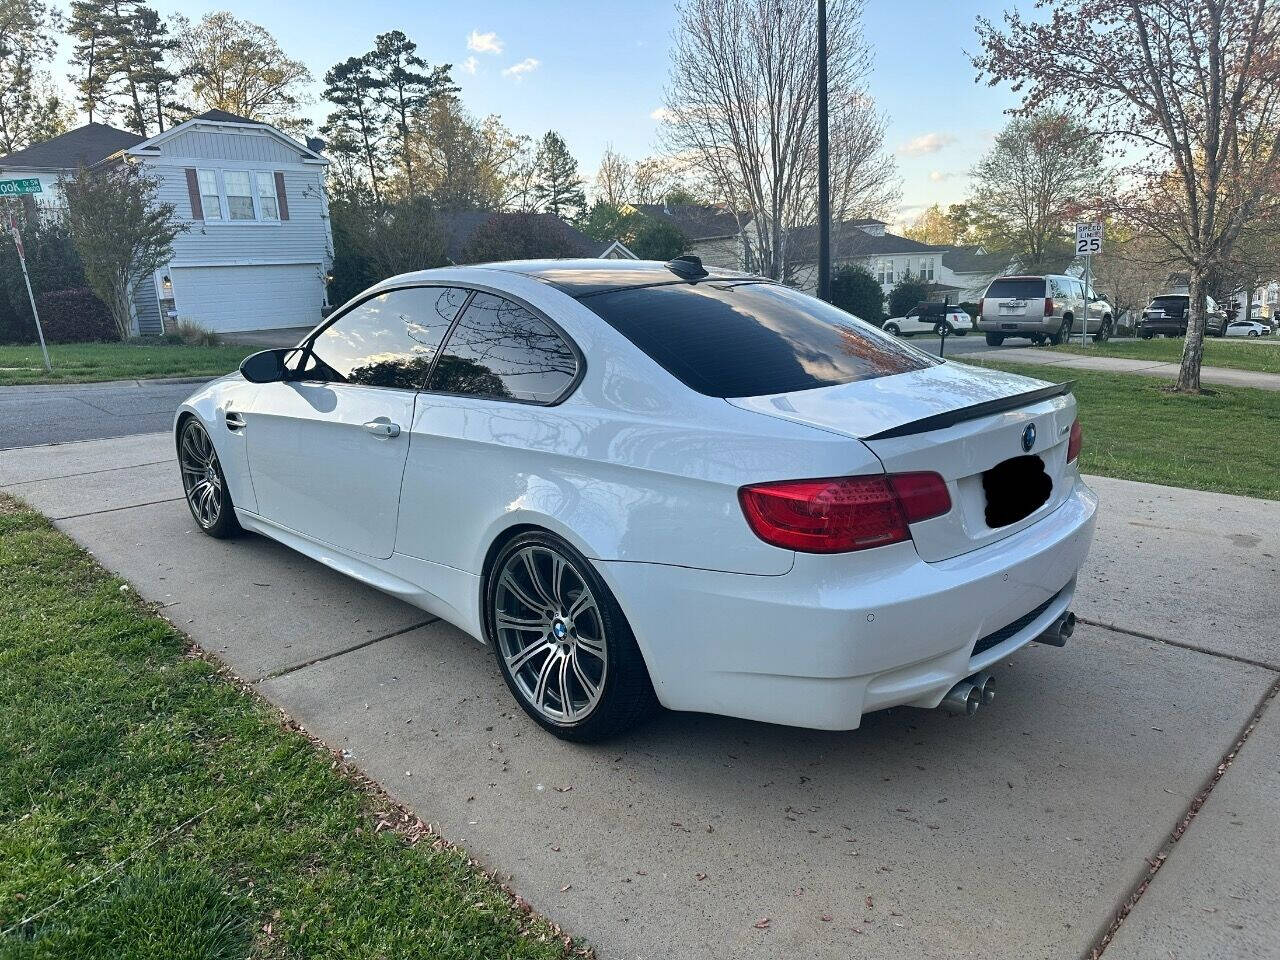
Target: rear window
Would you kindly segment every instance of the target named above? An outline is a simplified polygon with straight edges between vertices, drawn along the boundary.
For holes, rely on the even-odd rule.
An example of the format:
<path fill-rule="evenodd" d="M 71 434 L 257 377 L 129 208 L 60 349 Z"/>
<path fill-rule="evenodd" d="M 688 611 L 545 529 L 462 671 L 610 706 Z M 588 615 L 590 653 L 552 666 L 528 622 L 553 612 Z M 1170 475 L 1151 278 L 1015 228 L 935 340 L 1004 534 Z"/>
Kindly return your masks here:
<path fill-rule="evenodd" d="M 1045 282 L 1043 278 L 1002 278 L 993 281 L 985 294 L 986 298 L 1025 299 L 1045 298 Z"/>
<path fill-rule="evenodd" d="M 778 284 L 759 282 L 676 284 L 617 291 L 583 297 L 581 301 L 679 380 L 697 392 L 714 397 L 744 397 L 805 390 L 922 369 L 939 362 L 828 304 Z"/>
<path fill-rule="evenodd" d="M 1162 310 L 1167 313 L 1177 314 L 1181 314 L 1186 308 L 1189 298 L 1182 296 L 1170 296 L 1166 297 L 1156 297 L 1151 303 L 1148 309 L 1155 309 Z"/>

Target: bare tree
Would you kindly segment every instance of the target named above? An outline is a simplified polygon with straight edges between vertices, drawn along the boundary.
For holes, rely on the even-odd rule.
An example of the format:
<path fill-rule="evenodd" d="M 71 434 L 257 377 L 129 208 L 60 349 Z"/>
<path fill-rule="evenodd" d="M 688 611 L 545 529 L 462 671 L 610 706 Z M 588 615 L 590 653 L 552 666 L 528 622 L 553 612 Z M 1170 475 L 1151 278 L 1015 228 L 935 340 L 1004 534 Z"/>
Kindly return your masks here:
<path fill-rule="evenodd" d="M 593 200 L 597 202 L 603 202 L 612 207 L 619 207 L 626 202 L 635 202 L 634 193 L 635 166 L 626 157 L 614 150 L 611 144 L 606 146 L 594 179 Z"/>
<path fill-rule="evenodd" d="M 788 248 L 793 229 L 816 221 L 817 64 L 816 7 L 810 0 L 681 0 L 666 99 L 665 141 L 674 154 L 690 163 L 715 200 L 736 212 L 750 248 L 754 268 L 775 279 L 790 279 L 797 268 Z M 861 31 L 862 0 L 831 0 L 828 16 L 828 71 L 830 111 L 832 211 L 835 221 L 884 213 L 897 200 L 898 186 L 892 160 L 882 154 L 885 119 L 875 109 L 865 87 L 871 59 Z"/>
<path fill-rule="evenodd" d="M 1117 320 L 1127 312 L 1141 311 L 1164 287 L 1171 270 L 1178 265 L 1177 256 L 1161 237 L 1119 221 L 1106 223 L 1106 255 L 1095 258 L 1093 264 L 1095 287 L 1108 297 Z"/>
<path fill-rule="evenodd" d="M 1006 81 L 1022 93 L 1024 112 L 1052 105 L 1081 119 L 1129 153 L 1120 160 L 1124 185 L 1110 205 L 1116 214 L 1163 239 L 1185 264 L 1190 276 L 1191 311 L 1176 388 L 1185 392 L 1199 392 L 1208 279 L 1222 267 L 1245 225 L 1280 201 L 1277 183 L 1280 166 L 1280 20 L 1274 0 L 1043 0 L 1049 22 L 1033 22 L 1016 13 L 1006 13 L 1000 26 L 980 17 L 976 27 L 983 51 L 972 62 L 992 85 Z"/>

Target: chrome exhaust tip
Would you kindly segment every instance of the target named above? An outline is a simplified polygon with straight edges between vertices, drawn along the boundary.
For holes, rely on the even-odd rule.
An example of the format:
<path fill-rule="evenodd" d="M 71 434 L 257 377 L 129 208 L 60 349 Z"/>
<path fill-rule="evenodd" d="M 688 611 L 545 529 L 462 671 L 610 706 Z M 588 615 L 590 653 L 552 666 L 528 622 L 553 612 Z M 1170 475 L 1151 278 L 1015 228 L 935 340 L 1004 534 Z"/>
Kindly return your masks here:
<path fill-rule="evenodd" d="M 1070 611 L 1066 611 L 1040 635 L 1034 640 L 1042 644 L 1063 647 L 1074 633 L 1077 621 L 1076 615 Z"/>
<path fill-rule="evenodd" d="M 941 709 L 949 714 L 971 716 L 975 714 L 982 702 L 982 693 L 979 687 L 968 680 L 963 680 L 953 686 L 946 694 L 939 705 Z"/>
<path fill-rule="evenodd" d="M 988 673 L 981 672 L 969 678 L 979 693 L 980 701 L 983 705 L 990 704 L 995 699 L 996 691 L 996 687 L 995 678 Z"/>

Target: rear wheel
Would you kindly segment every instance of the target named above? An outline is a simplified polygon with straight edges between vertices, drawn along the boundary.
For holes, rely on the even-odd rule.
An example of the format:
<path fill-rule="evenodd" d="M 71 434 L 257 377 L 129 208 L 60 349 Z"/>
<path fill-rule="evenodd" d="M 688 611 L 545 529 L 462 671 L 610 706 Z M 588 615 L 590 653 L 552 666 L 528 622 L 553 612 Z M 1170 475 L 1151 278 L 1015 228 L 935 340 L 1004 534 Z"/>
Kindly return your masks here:
<path fill-rule="evenodd" d="M 1153 339 L 1153 334 L 1148 331 L 1142 331 L 1140 335 L 1142 339 L 1147 340 Z"/>
<path fill-rule="evenodd" d="M 1004 341 L 1004 336 L 1000 334 L 987 332 L 985 335 L 985 339 L 988 346 L 1000 346 Z"/>
<path fill-rule="evenodd" d="M 1259 337 L 1259 332 L 1255 330 L 1251 330 L 1247 333 L 1249 337 Z"/>
<path fill-rule="evenodd" d="M 1054 334 L 1050 336 L 1050 342 L 1054 345 L 1060 345 L 1066 343 L 1070 338 L 1070 334 L 1072 321 L 1069 317 L 1063 319 L 1062 323 L 1058 330 Z"/>
<path fill-rule="evenodd" d="M 945 336 L 950 336 L 954 335 L 954 331 L 949 324 L 944 321 L 941 321 L 934 325 L 934 334 L 940 337 Z"/>
<path fill-rule="evenodd" d="M 562 539 L 541 530 L 519 535 L 504 547 L 492 565 L 486 586 L 486 633 L 507 686 L 526 713 L 548 731 L 561 738 L 581 742 L 599 741 L 635 725 L 654 707 L 655 699 L 648 673 L 633 634 L 614 597 L 588 560 Z"/>
<path fill-rule="evenodd" d="M 884 330 L 894 336 L 900 336 L 900 330 L 897 324 L 889 323 L 884 326 Z"/>
<path fill-rule="evenodd" d="M 178 442 L 178 457 L 186 500 L 191 513 L 201 530 L 210 536 L 221 539 L 235 535 L 241 531 L 222 469 L 211 440 L 201 421 L 192 415 L 185 422 L 180 430 Z"/>

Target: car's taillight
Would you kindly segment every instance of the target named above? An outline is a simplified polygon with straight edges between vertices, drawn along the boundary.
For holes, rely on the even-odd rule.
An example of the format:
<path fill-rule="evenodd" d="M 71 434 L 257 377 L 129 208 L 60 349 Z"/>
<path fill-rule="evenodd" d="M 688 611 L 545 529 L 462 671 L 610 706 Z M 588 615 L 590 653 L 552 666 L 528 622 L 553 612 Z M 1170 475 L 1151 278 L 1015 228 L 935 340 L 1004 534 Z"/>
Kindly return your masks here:
<path fill-rule="evenodd" d="M 949 512 L 952 503 L 942 476 L 931 472 L 909 473 L 786 481 L 746 486 L 739 491 L 740 503 L 751 529 L 765 542 L 784 548 L 813 553 L 832 553 L 856 551 L 910 539 L 909 524 Z"/>
<path fill-rule="evenodd" d="M 1054 312 L 1054 301 L 1050 296 L 1045 298 L 1044 314 L 1046 317 L 1051 316 Z"/>
<path fill-rule="evenodd" d="M 1067 452 L 1067 463 L 1073 462 L 1078 458 L 1082 445 L 1082 429 L 1078 417 L 1073 423 L 1070 430 L 1069 440 Z"/>

